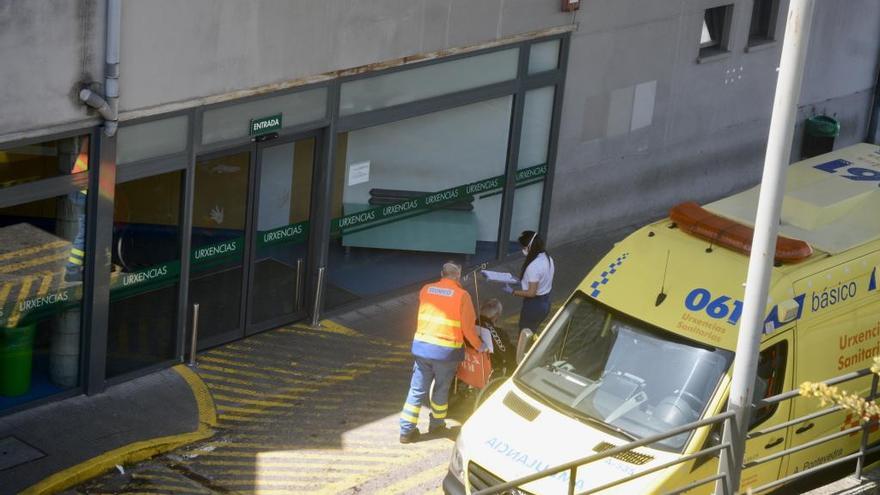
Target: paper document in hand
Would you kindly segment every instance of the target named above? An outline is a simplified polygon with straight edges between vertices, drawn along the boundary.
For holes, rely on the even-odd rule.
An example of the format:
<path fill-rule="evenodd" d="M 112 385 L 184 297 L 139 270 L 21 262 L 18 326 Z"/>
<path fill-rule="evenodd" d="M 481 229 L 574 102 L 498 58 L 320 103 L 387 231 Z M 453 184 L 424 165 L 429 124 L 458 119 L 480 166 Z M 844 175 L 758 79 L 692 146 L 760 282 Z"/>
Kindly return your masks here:
<path fill-rule="evenodd" d="M 486 270 L 482 270 L 481 273 L 485 276 L 488 281 L 503 283 L 508 284 L 514 284 L 519 283 L 519 279 L 507 272 L 499 272 Z"/>
<path fill-rule="evenodd" d="M 482 343 L 483 341 L 483 346 L 480 350 L 484 352 L 487 351 L 490 353 L 494 353 L 494 345 L 491 333 L 489 329 L 481 326 L 477 326 Z"/>

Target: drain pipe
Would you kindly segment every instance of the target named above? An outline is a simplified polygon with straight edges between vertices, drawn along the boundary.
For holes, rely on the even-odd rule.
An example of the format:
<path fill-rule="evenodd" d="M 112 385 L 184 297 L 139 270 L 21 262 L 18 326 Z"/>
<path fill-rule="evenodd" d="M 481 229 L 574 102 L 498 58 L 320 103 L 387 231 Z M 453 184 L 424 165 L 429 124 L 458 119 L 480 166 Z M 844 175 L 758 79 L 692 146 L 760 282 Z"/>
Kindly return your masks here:
<path fill-rule="evenodd" d="M 80 100 L 90 107 L 95 109 L 104 119 L 104 132 L 106 136 L 111 137 L 115 135 L 118 126 L 119 68 L 121 9 L 121 0 L 107 0 L 106 19 L 105 74 L 104 91 L 106 95 L 102 96 L 86 88 L 82 89 L 79 94 Z"/>

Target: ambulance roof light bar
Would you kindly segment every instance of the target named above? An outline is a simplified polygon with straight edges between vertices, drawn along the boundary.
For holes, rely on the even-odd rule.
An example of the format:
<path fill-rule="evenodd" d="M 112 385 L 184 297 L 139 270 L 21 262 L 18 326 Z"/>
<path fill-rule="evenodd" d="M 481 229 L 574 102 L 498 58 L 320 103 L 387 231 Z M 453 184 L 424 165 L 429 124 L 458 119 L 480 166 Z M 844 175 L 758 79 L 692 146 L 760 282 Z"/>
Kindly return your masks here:
<path fill-rule="evenodd" d="M 754 232 L 753 228 L 749 227 L 707 211 L 695 202 L 686 202 L 675 206 L 670 211 L 670 219 L 683 231 L 729 249 L 748 255 L 751 250 L 752 240 Z M 776 243 L 775 260 L 782 263 L 797 263 L 812 255 L 813 249 L 806 241 L 779 236 Z"/>

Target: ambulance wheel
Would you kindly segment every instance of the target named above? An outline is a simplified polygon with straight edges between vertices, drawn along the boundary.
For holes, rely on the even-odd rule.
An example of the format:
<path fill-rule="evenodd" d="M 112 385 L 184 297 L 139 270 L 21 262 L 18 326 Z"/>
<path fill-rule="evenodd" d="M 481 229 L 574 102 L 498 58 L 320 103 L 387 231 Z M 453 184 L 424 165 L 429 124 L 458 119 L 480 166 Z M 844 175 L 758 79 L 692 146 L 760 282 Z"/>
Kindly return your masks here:
<path fill-rule="evenodd" d="M 474 411 L 498 388 L 503 384 L 507 377 L 498 377 L 490 380 L 482 390 L 478 394 L 475 401 L 474 406 Z"/>

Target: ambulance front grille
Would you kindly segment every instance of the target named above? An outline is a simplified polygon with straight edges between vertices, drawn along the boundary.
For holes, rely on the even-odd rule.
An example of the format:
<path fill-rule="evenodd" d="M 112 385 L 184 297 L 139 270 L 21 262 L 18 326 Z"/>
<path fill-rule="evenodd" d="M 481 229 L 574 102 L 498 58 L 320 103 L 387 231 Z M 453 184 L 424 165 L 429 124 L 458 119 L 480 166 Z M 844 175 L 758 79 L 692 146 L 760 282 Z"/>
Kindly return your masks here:
<path fill-rule="evenodd" d="M 614 458 L 635 465 L 642 465 L 654 459 L 653 456 L 639 453 L 632 451 L 624 452 L 611 456 Z M 598 453 L 606 451 L 616 447 L 618 447 L 607 442 L 601 442 L 593 447 L 593 451 Z"/>
<path fill-rule="evenodd" d="M 532 421 L 539 415 L 540 411 L 523 400 L 513 392 L 509 391 L 503 400 L 503 404 L 520 416 L 529 421 Z"/>
<path fill-rule="evenodd" d="M 481 466 L 473 462 L 469 462 L 468 467 L 468 481 L 472 491 L 480 490 L 505 483 L 505 481 L 490 472 Z M 515 491 L 511 490 L 504 493 L 514 493 L 522 495 L 533 495 L 529 492 L 521 489 Z"/>

